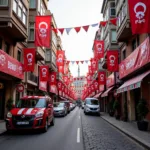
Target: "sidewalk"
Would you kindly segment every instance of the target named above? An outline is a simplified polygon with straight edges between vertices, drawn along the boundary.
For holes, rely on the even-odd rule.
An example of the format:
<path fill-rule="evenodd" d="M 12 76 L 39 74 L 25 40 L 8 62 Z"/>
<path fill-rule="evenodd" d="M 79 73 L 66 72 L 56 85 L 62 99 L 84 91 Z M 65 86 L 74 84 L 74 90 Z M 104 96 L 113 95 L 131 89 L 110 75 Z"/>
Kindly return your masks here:
<path fill-rule="evenodd" d="M 0 121 L 0 134 L 4 133 L 5 131 L 6 133 L 5 121 L 1 120 Z"/>
<path fill-rule="evenodd" d="M 147 132 L 142 131 L 138 130 L 137 125 L 135 122 L 125 122 L 117 120 L 113 117 L 111 117 L 107 114 L 102 112 L 101 115 L 102 118 L 109 123 L 121 131 L 134 140 L 140 144 L 148 149 L 150 149 L 150 132 L 147 131 Z"/>

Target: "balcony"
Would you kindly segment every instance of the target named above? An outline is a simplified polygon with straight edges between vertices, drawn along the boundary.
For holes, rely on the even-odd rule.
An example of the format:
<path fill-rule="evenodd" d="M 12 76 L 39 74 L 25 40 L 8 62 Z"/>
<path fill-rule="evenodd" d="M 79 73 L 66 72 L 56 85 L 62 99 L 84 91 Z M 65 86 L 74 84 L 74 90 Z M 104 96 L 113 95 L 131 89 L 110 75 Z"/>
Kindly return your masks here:
<path fill-rule="evenodd" d="M 0 30 L 1 34 L 6 35 L 8 35 L 14 42 L 18 42 L 18 41 L 22 42 L 26 40 L 27 38 L 27 22 L 28 18 L 27 16 L 24 20 L 24 18 L 21 19 L 14 11 L 13 9 L 12 11 L 13 6 L 13 2 L 9 2 L 9 0 L 7 4 L 6 2 L 6 6 L 0 6 L 1 11 L 0 16 Z M 27 15 L 28 12 L 28 9 L 25 9 Z"/>
<path fill-rule="evenodd" d="M 128 8 L 128 4 L 127 0 L 123 1 L 121 1 L 117 2 L 121 4 L 118 4 L 116 9 L 117 9 L 118 24 L 117 31 L 117 38 L 118 42 L 123 42 L 129 40 L 132 36 L 131 27 L 129 13 Z"/>
<path fill-rule="evenodd" d="M 27 82 L 33 85 L 38 86 L 38 77 L 33 74 L 32 72 L 28 72 L 27 75 Z"/>
<path fill-rule="evenodd" d="M 36 59 L 39 60 L 45 60 L 45 52 L 42 48 L 38 47 L 36 53 Z"/>

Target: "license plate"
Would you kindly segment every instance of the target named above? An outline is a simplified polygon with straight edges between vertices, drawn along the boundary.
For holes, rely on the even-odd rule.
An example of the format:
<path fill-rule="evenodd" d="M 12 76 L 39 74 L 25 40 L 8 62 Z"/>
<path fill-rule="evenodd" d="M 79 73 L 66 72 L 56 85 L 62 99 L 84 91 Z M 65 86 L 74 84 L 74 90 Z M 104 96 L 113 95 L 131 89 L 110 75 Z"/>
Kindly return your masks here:
<path fill-rule="evenodd" d="M 17 125 L 28 125 L 30 123 L 28 122 L 17 122 Z"/>

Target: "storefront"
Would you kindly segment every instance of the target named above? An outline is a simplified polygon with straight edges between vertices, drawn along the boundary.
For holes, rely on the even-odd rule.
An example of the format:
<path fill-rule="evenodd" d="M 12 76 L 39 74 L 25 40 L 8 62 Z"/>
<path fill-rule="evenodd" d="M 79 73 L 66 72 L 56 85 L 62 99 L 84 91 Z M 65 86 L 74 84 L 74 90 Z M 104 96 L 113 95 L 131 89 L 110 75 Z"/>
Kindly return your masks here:
<path fill-rule="evenodd" d="M 4 52 L 5 51 L 0 50 L 0 120 L 5 118 L 5 116 L 8 110 L 5 108 L 8 99 L 12 99 L 12 100 L 15 105 L 16 101 L 16 97 L 17 99 L 19 95 L 16 89 L 17 85 L 21 83 L 21 82 L 24 78 L 23 67 L 21 63 L 9 55 Z"/>

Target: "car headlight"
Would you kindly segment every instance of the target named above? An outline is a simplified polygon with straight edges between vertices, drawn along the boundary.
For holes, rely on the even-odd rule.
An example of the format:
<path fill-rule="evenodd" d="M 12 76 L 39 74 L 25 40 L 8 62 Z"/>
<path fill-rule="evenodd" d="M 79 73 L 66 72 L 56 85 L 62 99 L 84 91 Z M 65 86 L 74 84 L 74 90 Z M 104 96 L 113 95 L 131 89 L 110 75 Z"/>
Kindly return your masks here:
<path fill-rule="evenodd" d="M 7 118 L 12 118 L 12 116 L 11 112 L 8 112 L 7 114 Z"/>
<path fill-rule="evenodd" d="M 39 112 L 34 116 L 38 118 L 39 117 L 43 117 L 44 112 L 42 111 L 40 112 Z"/>

